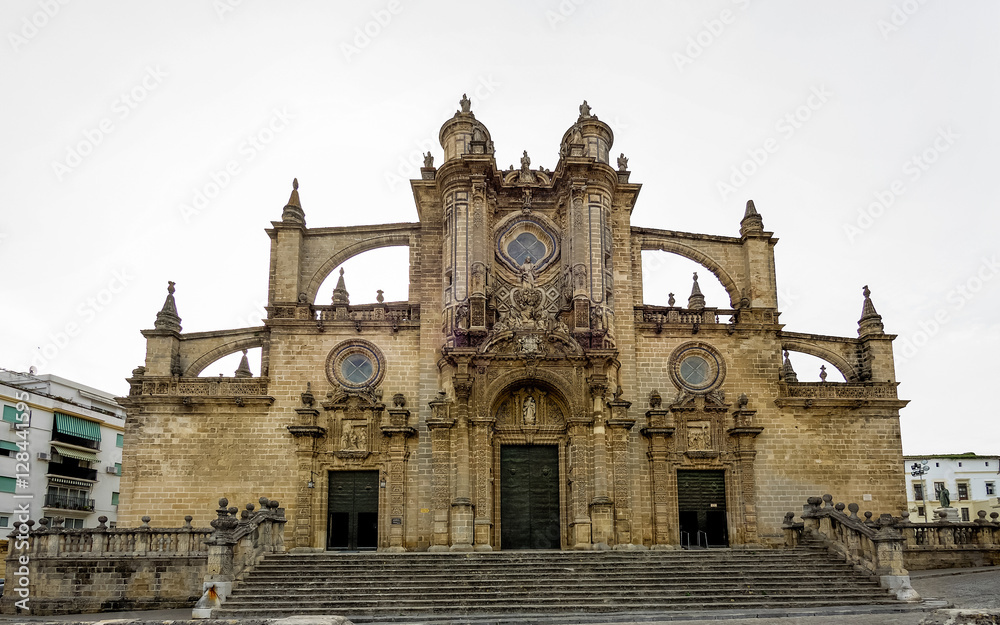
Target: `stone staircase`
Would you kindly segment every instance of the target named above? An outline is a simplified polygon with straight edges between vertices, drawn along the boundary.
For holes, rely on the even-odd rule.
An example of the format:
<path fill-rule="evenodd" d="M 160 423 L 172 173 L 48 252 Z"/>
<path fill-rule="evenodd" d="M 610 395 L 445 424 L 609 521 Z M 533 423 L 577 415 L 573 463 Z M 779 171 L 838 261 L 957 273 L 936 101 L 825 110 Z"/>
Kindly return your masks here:
<path fill-rule="evenodd" d="M 874 582 L 815 546 L 787 550 L 617 551 L 591 552 L 567 551 L 535 551 L 476 553 L 328 553 L 268 556 L 240 583 L 214 618 L 253 618 L 329 614 L 344 616 L 357 623 L 447 622 L 456 618 L 466 622 L 493 617 L 489 622 L 521 622 L 573 615 L 612 617 L 681 611 L 722 609 L 811 608 L 823 606 L 870 606 L 876 604 L 899 604 Z"/>

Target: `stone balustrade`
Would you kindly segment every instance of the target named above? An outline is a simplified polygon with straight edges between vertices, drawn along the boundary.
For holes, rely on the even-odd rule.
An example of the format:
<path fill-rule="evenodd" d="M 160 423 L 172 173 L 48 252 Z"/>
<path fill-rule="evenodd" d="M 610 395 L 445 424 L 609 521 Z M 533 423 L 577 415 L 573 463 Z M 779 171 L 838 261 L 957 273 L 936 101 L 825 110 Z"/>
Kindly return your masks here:
<path fill-rule="evenodd" d="M 249 503 L 241 514 L 223 498 L 211 529 L 191 527 L 192 516 L 185 517 L 185 526 L 178 528 L 153 528 L 149 516 L 142 517 L 143 525 L 133 528 L 107 528 L 107 517 L 100 517 L 98 528 L 70 529 L 62 527 L 63 519 L 56 517 L 51 524 L 45 519 L 38 523 L 30 520 L 15 526 L 9 540 L 6 562 L 6 583 L 0 605 L 0 612 L 7 614 L 29 614 L 41 615 L 190 607 L 207 594 L 220 604 L 236 584 L 265 554 L 284 552 L 284 511 L 276 501 L 260 498 L 260 509 Z"/>
<path fill-rule="evenodd" d="M 136 379 L 131 383 L 130 396 L 143 395 L 197 397 L 251 397 L 267 395 L 269 379 L 263 377 L 249 378 L 221 377 L 217 378 L 181 377 L 145 377 Z"/>
<path fill-rule="evenodd" d="M 419 322 L 420 316 L 419 306 L 403 302 L 405 303 L 385 304 L 343 305 L 339 306 L 331 305 L 313 307 L 317 319 L 324 321 L 380 321 L 398 323 Z"/>
<path fill-rule="evenodd" d="M 64 519 L 56 517 L 50 527 L 47 519 L 42 519 L 37 530 L 31 532 L 27 547 L 21 551 L 30 558 L 40 556 L 69 558 L 80 557 L 103 556 L 204 557 L 208 554 L 203 543 L 213 533 L 211 529 L 193 528 L 190 524 L 192 516 L 185 516 L 186 524 L 181 528 L 154 528 L 149 525 L 150 517 L 144 516 L 142 526 L 135 528 L 110 528 L 106 527 L 107 517 L 101 515 L 98 528 L 70 529 L 60 527 Z"/>
<path fill-rule="evenodd" d="M 974 522 L 949 522 L 944 511 L 938 513 L 938 520 L 928 523 L 910 522 L 908 512 L 903 512 L 898 518 L 884 513 L 874 520 L 871 512 L 864 512 L 864 518 L 859 517 L 857 504 L 833 504 L 832 495 L 809 498 L 801 516 L 802 522 L 796 523 L 792 512 L 786 513 L 784 527 L 786 546 L 793 547 L 805 540 L 818 540 L 850 562 L 871 571 L 873 575 L 887 576 L 882 585 L 907 594 L 909 570 L 921 570 L 1000 565 L 1000 514 L 993 512 L 988 521 L 986 511 L 980 511 Z M 901 580 L 906 575 L 905 586 Z"/>
<path fill-rule="evenodd" d="M 821 497 L 810 497 L 801 514 L 802 524 L 793 523 L 794 513 L 789 512 L 785 518 L 786 543 L 793 547 L 803 539 L 823 542 L 831 552 L 839 554 L 848 562 L 876 577 L 882 587 L 893 593 L 897 599 L 905 601 L 916 601 L 920 598 L 910 585 L 908 572 L 904 566 L 903 552 L 905 541 L 901 532 L 895 528 L 891 515 L 882 514 L 877 521 L 871 521 L 871 513 L 866 513 L 866 519 L 862 520 L 857 514 L 859 506 L 853 502 L 847 506 L 841 503 L 834 505 L 831 494 Z M 846 507 L 850 514 L 843 513 Z"/>
<path fill-rule="evenodd" d="M 870 382 L 856 383 L 834 382 L 785 382 L 780 388 L 783 397 L 798 398 L 823 399 L 897 399 L 896 383 L 874 383 Z"/>
<path fill-rule="evenodd" d="M 728 309 L 709 308 L 694 310 L 675 307 L 667 307 L 644 305 L 635 307 L 635 322 L 640 323 L 651 323 L 660 326 L 667 324 L 726 324 L 733 323 L 736 316 L 736 311 Z"/>

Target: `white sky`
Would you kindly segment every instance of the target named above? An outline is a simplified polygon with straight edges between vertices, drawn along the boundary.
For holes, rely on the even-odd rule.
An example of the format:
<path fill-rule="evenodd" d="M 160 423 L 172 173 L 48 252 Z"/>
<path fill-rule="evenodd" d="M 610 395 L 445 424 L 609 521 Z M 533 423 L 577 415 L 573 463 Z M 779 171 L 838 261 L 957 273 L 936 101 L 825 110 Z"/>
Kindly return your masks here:
<path fill-rule="evenodd" d="M 998 346 L 997 147 L 1000 143 L 1000 4 L 995 2 L 729 1 L 618 3 L 574 0 L 527 2 L 266 2 L 262 1 L 74 2 L 6 0 L 0 8 L 0 83 L 6 93 L 0 125 L 0 237 L 1 367 L 58 374 L 121 395 L 129 372 L 144 361 L 143 328 L 151 328 L 169 280 L 177 281 L 177 302 L 185 332 L 259 325 L 266 294 L 269 242 L 263 230 L 279 218 L 295 176 L 310 227 L 417 220 L 407 178 L 418 177 L 419 153 L 430 149 L 441 164 L 437 132 L 465 92 L 496 143 L 498 165 L 505 168 L 527 150 L 535 167 L 555 167 L 560 139 L 584 98 L 615 131 L 613 154 L 626 153 L 634 182 L 644 184 L 632 219 L 635 225 L 736 236 L 746 199 L 751 197 L 775 236 L 782 320 L 791 331 L 855 336 L 865 283 L 896 345 L 900 397 L 913 401 L 902 413 L 904 451 L 910 454 L 1000 450 L 1000 433 L 990 395 Z M 373 301 L 379 287 L 390 301 L 406 299 L 404 250 L 392 249 L 357 258 L 345 274 L 353 303 Z M 647 302 L 664 304 L 669 290 L 683 303 L 690 289 L 690 265 L 647 260 Z M 792 355 L 801 380 L 817 380 L 819 360 Z M 727 306 L 709 271 L 701 272 L 709 305 Z M 233 372 L 235 363 L 205 373 Z M 200 191 L 215 197 L 194 205 Z M 749 176 L 731 179 L 741 165 Z"/>

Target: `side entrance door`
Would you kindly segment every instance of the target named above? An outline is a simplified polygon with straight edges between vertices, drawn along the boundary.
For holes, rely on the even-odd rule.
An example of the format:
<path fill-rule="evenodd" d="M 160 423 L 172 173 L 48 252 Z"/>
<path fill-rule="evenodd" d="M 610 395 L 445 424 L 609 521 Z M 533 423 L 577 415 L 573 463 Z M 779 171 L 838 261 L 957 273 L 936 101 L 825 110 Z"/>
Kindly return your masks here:
<path fill-rule="evenodd" d="M 331 550 L 373 550 L 378 548 L 378 471 L 330 471 L 329 476 L 329 492 L 328 541 L 327 548 Z"/>
<path fill-rule="evenodd" d="M 501 477 L 500 493 L 501 529 L 500 545 L 502 549 L 561 549 L 559 490 L 558 452 L 557 446 L 502 446 L 500 451 Z"/>
<path fill-rule="evenodd" d="M 725 483 L 725 472 L 721 470 L 679 470 L 677 474 L 679 518 L 681 546 L 687 548 L 728 547 L 728 530 L 726 514 Z"/>

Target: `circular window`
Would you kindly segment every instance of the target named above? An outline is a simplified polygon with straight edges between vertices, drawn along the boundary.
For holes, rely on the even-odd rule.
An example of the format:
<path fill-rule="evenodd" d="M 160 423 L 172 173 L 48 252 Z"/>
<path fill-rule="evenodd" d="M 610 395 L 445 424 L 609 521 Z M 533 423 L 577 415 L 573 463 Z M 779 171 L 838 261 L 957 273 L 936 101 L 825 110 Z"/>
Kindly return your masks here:
<path fill-rule="evenodd" d="M 367 341 L 356 340 L 343 343 L 334 348 L 328 356 L 326 369 L 328 378 L 331 383 L 340 385 L 349 389 L 357 389 L 376 386 L 381 380 L 384 374 L 384 357 L 379 349 L 373 344 Z"/>
<path fill-rule="evenodd" d="M 690 386 L 695 387 L 699 387 L 705 384 L 709 377 L 709 363 L 703 358 L 697 355 L 693 355 L 684 359 L 681 363 L 679 372 L 682 380 Z"/>
<path fill-rule="evenodd" d="M 529 256 L 534 263 L 546 256 L 546 247 L 535 235 L 529 232 L 523 232 L 507 245 L 507 253 L 519 265 L 523 264 Z"/>
<path fill-rule="evenodd" d="M 725 376 L 725 366 L 721 355 L 712 347 L 703 343 L 689 343 L 679 347 L 674 351 L 669 360 L 669 371 L 672 382 L 678 387 L 693 393 L 706 393 L 713 390 L 721 385 Z"/>
<path fill-rule="evenodd" d="M 557 236 L 540 220 L 532 216 L 526 217 L 521 216 L 501 226 L 497 233 L 496 246 L 497 256 L 509 270 L 517 274 L 529 257 L 534 270 L 538 272 L 545 270 L 558 256 L 559 247 Z"/>
<path fill-rule="evenodd" d="M 371 379 L 374 369 L 371 360 L 365 355 L 361 353 L 355 353 L 345 358 L 341 366 L 341 373 L 346 380 L 354 384 L 362 385 Z"/>

